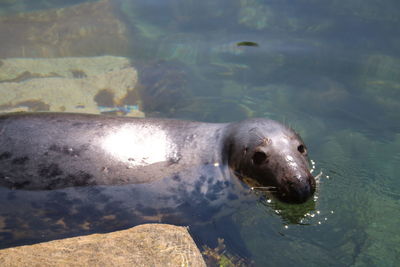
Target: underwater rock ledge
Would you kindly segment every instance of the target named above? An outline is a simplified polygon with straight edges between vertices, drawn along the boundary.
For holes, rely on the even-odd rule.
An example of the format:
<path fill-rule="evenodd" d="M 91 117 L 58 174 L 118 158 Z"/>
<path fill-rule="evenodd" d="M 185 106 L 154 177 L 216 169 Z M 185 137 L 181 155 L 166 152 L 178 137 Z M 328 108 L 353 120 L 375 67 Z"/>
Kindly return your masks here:
<path fill-rule="evenodd" d="M 128 27 L 119 19 L 113 6 L 112 1 L 108 0 L 100 0 L 102 1 L 85 3 L 63 8 L 21 13 L 13 15 L 0 17 L 0 38 L 2 41 L 0 49 L 0 58 L 15 57 L 48 57 L 95 56 L 107 54 L 110 55 L 128 55 L 131 48 L 131 43 L 128 37 L 129 33 Z"/>
<path fill-rule="evenodd" d="M 116 111 L 126 106 L 132 108 L 123 112 L 125 116 L 144 117 L 144 113 L 140 110 L 141 106 L 141 100 L 137 90 L 137 71 L 131 64 L 128 58 L 111 56 L 100 56 L 98 57 L 38 58 L 9 58 L 0 60 L 0 113 L 23 111 L 42 111 L 88 113 L 98 114 L 115 110 Z"/>

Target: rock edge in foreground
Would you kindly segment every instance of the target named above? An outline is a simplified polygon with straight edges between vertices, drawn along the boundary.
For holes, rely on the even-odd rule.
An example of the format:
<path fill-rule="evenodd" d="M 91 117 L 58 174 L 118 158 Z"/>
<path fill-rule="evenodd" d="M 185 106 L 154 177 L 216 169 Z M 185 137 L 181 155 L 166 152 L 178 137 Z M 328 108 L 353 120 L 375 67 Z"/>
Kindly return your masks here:
<path fill-rule="evenodd" d="M 144 224 L 125 230 L 104 234 L 95 234 L 58 240 L 26 246 L 11 248 L 0 250 L 0 266 L 58 266 L 206 266 L 199 250 L 185 227 L 162 224 Z"/>

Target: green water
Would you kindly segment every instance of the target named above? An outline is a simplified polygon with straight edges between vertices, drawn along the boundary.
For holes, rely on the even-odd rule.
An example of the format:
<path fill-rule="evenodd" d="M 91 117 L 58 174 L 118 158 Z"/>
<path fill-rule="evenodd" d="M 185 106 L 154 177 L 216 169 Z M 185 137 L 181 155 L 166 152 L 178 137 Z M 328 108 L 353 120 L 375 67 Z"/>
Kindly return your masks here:
<path fill-rule="evenodd" d="M 155 62 L 161 62 L 156 69 L 163 79 L 179 79 L 173 84 L 165 82 L 166 99 L 155 99 L 160 103 L 145 110 L 149 116 L 160 116 L 217 122 L 238 120 L 248 117 L 267 117 L 284 122 L 299 131 L 309 148 L 310 157 L 316 164 L 315 174 L 321 173 L 315 206 L 302 221 L 290 219 L 290 213 L 295 213 L 305 207 L 294 207 L 286 217 L 279 212 L 286 209 L 261 204 L 240 209 L 231 217 L 236 228 L 218 229 L 234 239 L 241 239 L 247 253 L 256 266 L 396 266 L 400 260 L 400 176 L 400 2 L 393 0 L 374 1 L 370 0 L 327 1 L 307 0 L 292 1 L 286 0 L 222 0 L 218 1 L 164 0 L 113 0 L 120 17 L 130 27 L 132 47 L 130 57 L 134 65 L 143 70 L 140 74 L 152 81 L 151 71 Z M 11 14 L 22 11 L 58 8 L 84 1 L 43 1 L 0 1 L 0 14 Z M 258 46 L 238 46 L 243 41 L 256 43 Z M 168 91 L 176 88 L 180 89 L 168 98 Z"/>

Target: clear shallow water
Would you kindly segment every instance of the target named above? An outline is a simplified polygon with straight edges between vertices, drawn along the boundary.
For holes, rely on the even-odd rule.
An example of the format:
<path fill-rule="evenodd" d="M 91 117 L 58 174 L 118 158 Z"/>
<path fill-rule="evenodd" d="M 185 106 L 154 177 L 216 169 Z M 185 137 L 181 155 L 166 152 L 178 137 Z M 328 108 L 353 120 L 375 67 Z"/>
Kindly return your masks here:
<path fill-rule="evenodd" d="M 400 259 L 400 233 L 398 229 L 400 214 L 400 184 L 399 180 L 400 158 L 400 24 L 398 16 L 400 5 L 397 1 L 344 1 L 258 1 L 254 0 L 230 1 L 138 1 L 118 0 L 113 2 L 120 11 L 119 16 L 131 27 L 132 51 L 130 56 L 149 85 L 157 76 L 148 73 L 159 73 L 163 79 L 174 79 L 179 72 L 179 82 L 172 85 L 181 89 L 177 102 L 167 98 L 154 100 L 160 103 L 145 111 L 151 116 L 161 116 L 217 122 L 238 120 L 248 117 L 267 117 L 287 123 L 299 131 L 309 148 L 310 156 L 316 163 L 315 174 L 322 172 L 317 194 L 318 198 L 311 206 L 277 207 L 273 204 L 257 202 L 253 206 L 238 207 L 237 212 L 229 217 L 229 226 L 216 225 L 209 237 L 195 237 L 199 243 L 222 236 L 233 244 L 233 252 L 252 258 L 256 266 L 323 266 L 394 266 Z M 28 1 L 7 1 L 0 5 L 4 13 L 65 6 L 68 1 L 37 1 L 35 6 Z M 256 42 L 259 46 L 237 46 L 242 41 Z M 171 83 L 165 83 L 165 97 L 172 88 Z M 300 223 L 299 216 L 308 212 L 312 213 Z M 153 65 L 163 59 L 163 64 Z M 171 93 L 171 98 L 176 100 L 176 96 Z M 202 232 L 200 228 L 192 231 Z"/>

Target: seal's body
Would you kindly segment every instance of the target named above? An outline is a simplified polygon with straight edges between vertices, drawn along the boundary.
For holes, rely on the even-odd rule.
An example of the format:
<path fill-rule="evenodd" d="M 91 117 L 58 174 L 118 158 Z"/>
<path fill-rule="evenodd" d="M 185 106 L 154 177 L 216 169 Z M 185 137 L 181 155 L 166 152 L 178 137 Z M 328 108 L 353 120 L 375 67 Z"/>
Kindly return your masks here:
<path fill-rule="evenodd" d="M 263 119 L 252 119 L 234 123 L 219 124 L 163 119 L 144 119 L 78 114 L 54 113 L 18 113 L 0 116 L 0 217 L 2 221 L 0 236 L 3 246 L 9 246 L 95 232 L 112 231 L 148 222 L 160 222 L 191 226 L 199 222 L 210 222 L 217 214 L 221 216 L 257 199 L 246 183 L 266 189 L 283 201 L 299 203 L 306 201 L 314 192 L 315 182 L 309 171 L 305 145 L 294 131 L 275 121 Z M 223 219 L 223 225 L 227 226 L 227 219 Z"/>
<path fill-rule="evenodd" d="M 201 177 L 181 175 L 188 171 L 209 166 L 220 169 L 223 174 L 228 166 L 241 178 L 247 178 L 263 187 L 274 187 L 277 196 L 283 200 L 295 202 L 304 202 L 314 191 L 315 182 L 308 169 L 308 163 L 306 159 L 306 148 L 299 136 L 292 130 L 272 120 L 260 119 L 253 119 L 231 124 L 218 124 L 162 119 L 144 119 L 61 113 L 22 113 L 0 116 L 0 185 L 13 189 L 46 190 L 77 186 L 100 185 L 148 184 L 170 177 L 186 183 L 196 184 Z M 225 184 L 233 182 L 226 179 Z"/>
<path fill-rule="evenodd" d="M 221 162 L 221 146 L 210 146 L 206 143 L 221 144 L 220 137 L 221 128 L 216 125 L 173 120 L 141 119 L 119 117 L 97 116 L 82 114 L 62 114 L 40 113 L 38 114 L 23 114 L 0 117 L 0 159 L 1 165 L 0 184 L 4 186 L 17 189 L 38 190 L 49 190 L 77 186 L 100 185 L 116 185 L 149 183 L 164 178 L 172 176 L 192 166 L 211 164 L 217 162 Z"/>

